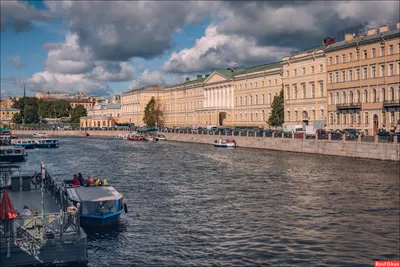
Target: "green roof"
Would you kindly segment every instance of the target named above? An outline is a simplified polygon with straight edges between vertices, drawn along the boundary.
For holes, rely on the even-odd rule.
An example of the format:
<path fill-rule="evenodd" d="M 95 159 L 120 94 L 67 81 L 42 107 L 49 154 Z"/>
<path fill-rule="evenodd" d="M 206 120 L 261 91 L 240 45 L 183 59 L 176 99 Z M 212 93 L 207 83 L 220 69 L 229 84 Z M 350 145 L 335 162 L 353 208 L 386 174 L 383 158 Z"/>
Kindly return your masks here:
<path fill-rule="evenodd" d="M 222 75 L 231 79 L 232 77 L 233 79 L 234 74 L 235 73 L 230 70 L 217 70 L 214 72 L 216 72 Z"/>
<path fill-rule="evenodd" d="M 280 66 L 281 62 L 273 62 L 271 63 L 265 64 L 257 66 L 247 68 L 243 70 L 239 70 L 234 73 L 235 75 L 233 76 L 236 76 L 250 73 L 262 71 L 270 69 L 279 68 L 280 68 Z"/>

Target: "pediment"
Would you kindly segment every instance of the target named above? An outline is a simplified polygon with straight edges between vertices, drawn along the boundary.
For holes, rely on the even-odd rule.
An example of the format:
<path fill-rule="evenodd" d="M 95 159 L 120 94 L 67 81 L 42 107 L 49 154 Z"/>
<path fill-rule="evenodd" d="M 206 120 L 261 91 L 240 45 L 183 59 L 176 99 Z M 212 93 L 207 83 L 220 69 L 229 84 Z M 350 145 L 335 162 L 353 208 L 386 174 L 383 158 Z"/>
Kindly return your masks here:
<path fill-rule="evenodd" d="M 211 84 L 219 82 L 225 82 L 230 80 L 226 77 L 217 72 L 214 71 L 204 82 L 204 84 Z"/>

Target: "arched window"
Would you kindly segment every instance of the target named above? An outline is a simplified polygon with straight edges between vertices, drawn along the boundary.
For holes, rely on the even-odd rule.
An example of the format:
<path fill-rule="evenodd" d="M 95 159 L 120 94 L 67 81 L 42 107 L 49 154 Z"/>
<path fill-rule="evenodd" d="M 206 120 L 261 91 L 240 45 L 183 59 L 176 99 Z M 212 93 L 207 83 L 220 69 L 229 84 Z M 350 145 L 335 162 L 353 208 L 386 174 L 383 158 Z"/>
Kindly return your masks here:
<path fill-rule="evenodd" d="M 329 104 L 332 105 L 333 98 L 333 94 L 331 93 L 330 92 L 329 99 Z"/>
<path fill-rule="evenodd" d="M 356 99 L 357 103 L 360 103 L 361 102 L 360 97 L 360 92 L 358 89 L 357 92 Z"/>
<path fill-rule="evenodd" d="M 342 95 L 342 103 L 345 104 L 346 104 L 346 92 L 343 92 Z"/>
<path fill-rule="evenodd" d="M 340 104 L 340 101 L 339 94 L 337 91 L 336 95 L 336 99 L 335 104 Z"/>
<path fill-rule="evenodd" d="M 374 103 L 378 102 L 377 101 L 376 89 L 373 89 L 372 94 L 372 102 Z"/>
<path fill-rule="evenodd" d="M 353 93 L 354 92 L 350 91 L 349 96 L 349 103 L 352 104 L 353 104 Z"/>
<path fill-rule="evenodd" d="M 366 89 L 364 92 L 364 103 L 368 103 L 368 92 Z"/>
<path fill-rule="evenodd" d="M 385 101 L 386 99 L 386 95 L 385 88 L 382 88 L 381 91 L 381 102 Z"/>
<path fill-rule="evenodd" d="M 392 86 L 389 90 L 389 100 L 393 100 L 391 101 L 395 100 L 394 89 Z"/>

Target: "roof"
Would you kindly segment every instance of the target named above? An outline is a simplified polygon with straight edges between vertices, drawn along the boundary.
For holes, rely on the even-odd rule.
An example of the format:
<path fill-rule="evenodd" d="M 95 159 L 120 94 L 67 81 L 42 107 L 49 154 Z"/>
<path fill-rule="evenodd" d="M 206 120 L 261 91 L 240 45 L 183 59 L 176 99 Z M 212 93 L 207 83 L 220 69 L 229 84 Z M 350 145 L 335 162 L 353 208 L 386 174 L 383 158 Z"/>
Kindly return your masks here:
<path fill-rule="evenodd" d="M 164 87 L 160 85 L 152 85 L 143 87 L 137 88 L 135 88 L 121 94 L 122 95 L 128 94 L 134 92 L 145 91 L 143 92 L 159 91 L 163 89 Z"/>
<path fill-rule="evenodd" d="M 222 75 L 231 79 L 232 77 L 233 79 L 234 74 L 235 73 L 230 70 L 217 70 L 214 72 L 216 72 Z"/>
<path fill-rule="evenodd" d="M 400 29 L 394 29 L 389 31 L 375 34 L 371 35 L 362 35 L 358 36 L 353 39 L 348 41 L 344 40 L 344 41 L 337 42 L 326 47 L 324 51 L 329 51 L 347 47 L 348 46 L 356 45 L 358 43 L 372 42 L 376 40 L 377 41 L 381 39 L 381 37 L 386 37 L 391 36 L 395 37 L 399 36 L 400 32 Z"/>
<path fill-rule="evenodd" d="M 234 71 L 234 76 L 237 76 L 245 74 L 251 73 L 268 70 L 271 69 L 280 68 L 281 63 L 280 61 L 278 62 L 274 62 L 261 65 L 247 68 L 243 70 L 239 70 L 235 72 Z"/>
<path fill-rule="evenodd" d="M 121 199 L 122 195 L 112 187 L 110 186 L 99 186 L 95 187 L 85 187 L 71 188 L 67 189 L 67 192 L 69 196 L 73 201 L 82 202 L 97 202 L 104 201 Z"/>

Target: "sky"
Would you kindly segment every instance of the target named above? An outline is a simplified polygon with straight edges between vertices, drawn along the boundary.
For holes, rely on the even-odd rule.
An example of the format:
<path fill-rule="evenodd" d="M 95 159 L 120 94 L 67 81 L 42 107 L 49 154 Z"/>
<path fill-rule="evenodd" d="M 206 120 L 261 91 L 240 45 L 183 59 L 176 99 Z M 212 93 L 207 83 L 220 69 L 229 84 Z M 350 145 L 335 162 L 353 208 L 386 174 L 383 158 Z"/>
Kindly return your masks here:
<path fill-rule="evenodd" d="M 186 77 L 192 78 L 199 74 L 208 74 L 215 70 L 236 66 L 243 68 L 278 61 L 291 52 L 320 45 L 323 38 L 336 35 L 339 31 L 365 22 L 368 28 L 399 22 L 399 1 L 241 1 L 55 1 L 22 1 L 6 0 L 0 2 L 1 88 L 2 97 L 9 95 L 16 96 L 22 95 L 24 84 L 28 95 L 33 95 L 37 92 L 46 92 L 75 94 L 81 92 L 108 97 L 131 89 L 154 84 L 167 86 L 184 82 Z"/>

